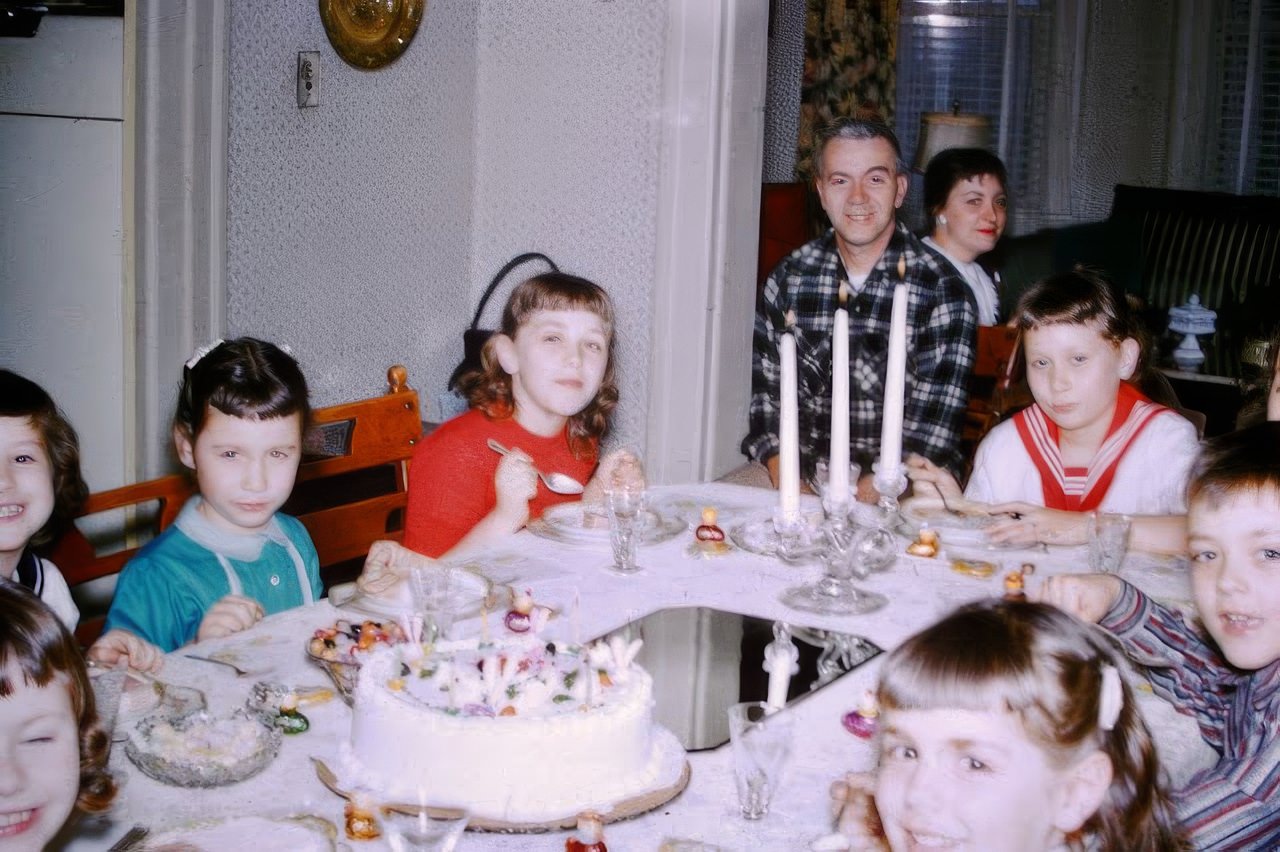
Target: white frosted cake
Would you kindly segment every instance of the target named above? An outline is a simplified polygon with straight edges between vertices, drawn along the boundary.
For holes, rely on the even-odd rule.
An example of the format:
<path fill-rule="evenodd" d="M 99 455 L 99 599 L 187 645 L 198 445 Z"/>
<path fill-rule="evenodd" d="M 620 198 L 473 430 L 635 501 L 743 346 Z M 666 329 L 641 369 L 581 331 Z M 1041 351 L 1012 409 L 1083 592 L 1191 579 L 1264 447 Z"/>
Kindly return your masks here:
<path fill-rule="evenodd" d="M 684 752 L 672 734 L 652 721 L 652 679 L 634 660 L 640 641 L 627 644 L 618 639 L 587 648 L 522 636 L 491 643 L 474 641 L 441 642 L 424 655 L 419 645 L 396 645 L 375 649 L 362 667 L 355 693 L 350 748 L 345 758 L 355 783 L 389 801 L 469 808 L 474 819 L 513 824 L 543 824 L 569 819 L 587 809 L 606 813 L 619 802 L 674 784 L 683 770 Z"/>

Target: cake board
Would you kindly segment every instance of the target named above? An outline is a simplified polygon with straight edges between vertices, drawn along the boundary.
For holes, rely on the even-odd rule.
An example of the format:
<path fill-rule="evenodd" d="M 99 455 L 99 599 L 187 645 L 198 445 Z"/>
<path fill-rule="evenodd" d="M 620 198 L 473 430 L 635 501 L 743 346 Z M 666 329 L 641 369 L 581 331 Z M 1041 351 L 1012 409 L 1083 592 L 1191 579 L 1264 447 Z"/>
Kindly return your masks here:
<path fill-rule="evenodd" d="M 540 833 L 572 829 L 576 827 L 579 814 L 588 810 L 596 812 L 605 824 L 621 821 L 640 816 L 673 800 L 687 787 L 691 776 L 691 767 L 683 748 L 672 734 L 664 730 L 661 745 L 665 752 L 663 772 L 657 786 L 628 797 L 608 807 L 586 807 L 557 819 L 535 823 L 510 822 L 479 816 L 472 817 L 468 824 L 467 831 L 511 834 Z M 343 787 L 334 771 L 317 756 L 312 759 L 319 781 L 332 792 L 347 800 L 355 793 Z M 420 805 L 389 802 L 376 802 L 378 809 L 416 815 L 422 809 Z M 670 780 L 678 766 L 679 772 L 674 781 Z M 426 807 L 428 814 L 435 814 L 435 809 Z"/>

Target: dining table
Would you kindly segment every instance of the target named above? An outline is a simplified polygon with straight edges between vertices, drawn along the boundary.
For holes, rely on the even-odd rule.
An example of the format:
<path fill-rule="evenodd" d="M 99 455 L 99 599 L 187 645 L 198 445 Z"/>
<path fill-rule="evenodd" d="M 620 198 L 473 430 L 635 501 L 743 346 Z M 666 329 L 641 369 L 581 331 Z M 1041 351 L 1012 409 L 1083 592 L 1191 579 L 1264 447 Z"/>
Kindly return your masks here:
<path fill-rule="evenodd" d="M 821 564 L 795 564 L 733 546 L 712 558 L 692 545 L 703 507 L 714 507 L 721 527 L 731 532 L 768 519 L 779 498 L 773 490 L 713 482 L 650 487 L 650 509 L 680 528 L 676 534 L 638 548 L 638 572 L 624 575 L 613 571 L 608 537 L 576 542 L 525 530 L 464 564 L 496 586 L 529 591 L 536 602 L 555 612 L 542 631 L 548 639 L 579 641 L 606 634 L 661 609 L 702 607 L 744 614 L 805 630 L 855 635 L 887 651 L 960 604 L 1005 593 L 1004 574 L 1033 563 L 1029 587 L 1051 574 L 1088 571 L 1084 546 L 989 551 L 984 557 L 997 568 L 987 577 L 957 572 L 945 551 L 932 558 L 907 555 L 912 531 L 896 525 L 897 557 L 888 569 L 871 573 L 858 584 L 888 599 L 883 608 L 861 615 L 824 615 L 788 609 L 779 598 L 788 587 L 820 578 Z M 876 683 L 883 653 L 812 692 L 793 698 L 781 712 L 795 717 L 792 751 L 767 816 L 753 821 L 740 817 L 729 745 L 688 752 L 689 784 L 677 796 L 645 813 L 605 825 L 605 841 L 612 852 L 659 849 L 665 841 L 686 840 L 688 849 L 753 850 L 807 849 L 814 839 L 831 831 L 830 784 L 847 771 L 872 771 L 876 762 L 875 742 L 852 735 L 841 720 Z M 108 814 L 82 819 L 61 841 L 72 851 L 109 849 L 134 825 L 146 826 L 154 836 L 174 827 L 247 816 L 314 815 L 336 826 L 339 850 L 387 850 L 386 837 L 361 842 L 343 835 L 344 800 L 320 783 L 312 757 L 336 766 L 350 730 L 351 710 L 341 699 L 305 706 L 310 729 L 284 738 L 277 758 L 258 774 L 238 783 L 205 789 L 171 786 L 140 773 L 118 742 L 135 722 L 120 708 L 110 766 L 120 789 Z M 164 682 L 200 689 L 213 713 L 242 708 L 255 682 L 278 682 L 293 688 L 330 685 L 325 672 L 306 657 L 306 643 L 314 631 L 350 615 L 325 600 L 269 616 L 242 632 L 168 653 L 159 676 Z M 1184 778 L 1212 757 L 1200 741 L 1193 721 L 1147 691 L 1140 704 L 1173 776 Z M 1130 552 L 1119 573 L 1155 598 L 1181 607 L 1191 607 L 1186 560 Z M 563 850 L 570 832 L 511 833 L 467 831 L 457 850 Z M 506 604 L 459 619 L 450 628 L 453 639 L 501 633 Z M 228 661 L 248 672 L 192 658 L 191 654 Z M 816 497 L 803 496 L 803 511 L 821 512 Z M 242 848 L 265 852 L 265 847 L 246 835 Z"/>

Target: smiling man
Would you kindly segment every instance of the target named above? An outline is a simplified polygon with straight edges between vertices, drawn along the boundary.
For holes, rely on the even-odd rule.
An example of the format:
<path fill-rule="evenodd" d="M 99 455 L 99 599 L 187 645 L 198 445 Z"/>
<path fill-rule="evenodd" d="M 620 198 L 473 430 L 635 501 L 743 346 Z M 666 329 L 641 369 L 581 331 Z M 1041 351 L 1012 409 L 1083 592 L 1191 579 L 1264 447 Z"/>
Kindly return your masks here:
<path fill-rule="evenodd" d="M 960 437 L 976 335 L 976 315 L 971 293 L 953 269 L 931 252 L 895 218 L 908 190 L 908 179 L 898 141 L 891 130 L 877 119 L 840 119 L 818 134 L 814 154 L 815 183 L 832 230 L 786 257 L 767 279 L 755 321 L 749 433 L 741 445 L 745 455 L 766 465 L 777 487 L 780 377 L 778 342 L 792 313 L 797 346 L 801 469 L 806 476 L 829 451 L 832 334 L 840 284 L 849 284 L 850 348 L 850 456 L 864 471 L 858 485 L 859 500 L 874 502 L 871 465 L 879 452 L 892 295 L 900 274 L 909 287 L 906 392 L 903 428 L 903 452 L 917 453 L 958 473 L 961 468 Z"/>

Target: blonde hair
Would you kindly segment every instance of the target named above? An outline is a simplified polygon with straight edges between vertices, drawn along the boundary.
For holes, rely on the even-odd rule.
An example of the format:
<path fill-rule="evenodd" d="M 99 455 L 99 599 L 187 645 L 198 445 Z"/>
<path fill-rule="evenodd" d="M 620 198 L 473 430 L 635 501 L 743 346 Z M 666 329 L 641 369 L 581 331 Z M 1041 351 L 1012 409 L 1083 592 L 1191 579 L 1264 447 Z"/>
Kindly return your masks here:
<path fill-rule="evenodd" d="M 1027 736 L 1061 768 L 1099 749 L 1112 761 L 1113 779 L 1101 808 L 1087 820 L 1082 830 L 1095 836 L 1100 850 L 1150 851 L 1187 849 L 1178 828 L 1151 738 L 1141 718 L 1128 685 L 1121 682 L 1123 702 L 1114 725 L 1107 731 L 1099 721 L 1105 668 L 1123 668 L 1123 660 L 1102 632 L 1051 606 L 1037 603 L 995 600 L 964 606 L 906 641 L 889 655 L 881 675 L 879 700 L 882 710 L 962 709 L 978 712 L 1010 712 L 1019 718 Z"/>

